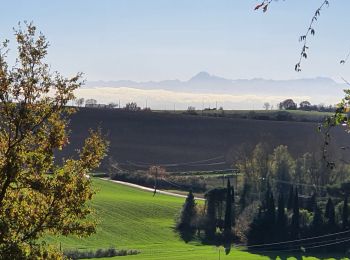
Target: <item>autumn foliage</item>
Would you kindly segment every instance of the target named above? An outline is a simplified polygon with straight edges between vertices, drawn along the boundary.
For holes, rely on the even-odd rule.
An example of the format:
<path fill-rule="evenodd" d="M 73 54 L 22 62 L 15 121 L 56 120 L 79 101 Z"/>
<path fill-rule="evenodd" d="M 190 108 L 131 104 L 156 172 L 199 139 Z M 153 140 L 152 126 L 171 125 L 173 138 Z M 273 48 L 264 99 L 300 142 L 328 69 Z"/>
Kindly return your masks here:
<path fill-rule="evenodd" d="M 95 223 L 91 215 L 91 210 L 87 203 L 94 194 L 88 174 L 92 169 L 98 167 L 101 159 L 105 156 L 108 144 L 101 134 L 100 130 L 90 132 L 90 136 L 85 140 L 85 144 L 76 159 L 67 158 L 62 162 L 55 162 L 55 154 L 68 144 L 68 116 L 75 111 L 66 107 L 67 102 L 74 99 L 73 91 L 81 86 L 81 73 L 69 79 L 64 77 L 57 72 L 51 73 L 48 65 L 44 61 L 47 51 L 48 43 L 44 35 L 37 33 L 36 27 L 32 24 L 25 23 L 24 29 L 20 27 L 15 31 L 18 53 L 17 64 L 13 67 L 7 63 L 8 41 L 3 42 L 0 48 L 0 259 L 57 259 L 62 258 L 61 252 L 38 241 L 46 234 L 66 235 L 75 234 L 82 236 L 89 235 L 95 231 Z"/>

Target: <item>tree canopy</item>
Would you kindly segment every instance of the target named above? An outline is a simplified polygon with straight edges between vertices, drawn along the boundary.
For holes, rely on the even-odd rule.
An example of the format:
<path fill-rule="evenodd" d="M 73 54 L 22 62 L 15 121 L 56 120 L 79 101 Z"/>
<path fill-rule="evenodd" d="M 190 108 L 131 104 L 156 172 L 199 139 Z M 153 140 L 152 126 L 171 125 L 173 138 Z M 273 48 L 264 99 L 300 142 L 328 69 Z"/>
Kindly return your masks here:
<path fill-rule="evenodd" d="M 94 193 L 88 174 L 91 170 L 99 166 L 100 161 L 106 154 L 108 143 L 102 136 L 101 131 L 90 130 L 90 135 L 86 140 L 76 159 L 68 158 L 60 162 L 55 162 L 55 155 L 68 144 L 68 125 L 69 115 L 74 112 L 71 108 L 67 107 L 67 102 L 74 99 L 74 90 L 81 86 L 81 72 L 71 78 L 65 78 L 57 72 L 50 72 L 49 65 L 44 62 L 49 44 L 44 35 L 37 33 L 36 27 L 32 24 L 25 23 L 24 29 L 20 26 L 15 32 L 18 54 L 16 65 L 12 67 L 7 61 L 8 47 L 9 40 L 5 40 L 0 47 L 0 259 L 58 259 L 63 257 L 59 251 L 48 247 L 37 240 L 47 234 L 67 235 L 74 234 L 81 236 L 88 235 L 95 231 L 95 222 L 91 216 L 91 209 L 87 203 L 92 197 Z"/>

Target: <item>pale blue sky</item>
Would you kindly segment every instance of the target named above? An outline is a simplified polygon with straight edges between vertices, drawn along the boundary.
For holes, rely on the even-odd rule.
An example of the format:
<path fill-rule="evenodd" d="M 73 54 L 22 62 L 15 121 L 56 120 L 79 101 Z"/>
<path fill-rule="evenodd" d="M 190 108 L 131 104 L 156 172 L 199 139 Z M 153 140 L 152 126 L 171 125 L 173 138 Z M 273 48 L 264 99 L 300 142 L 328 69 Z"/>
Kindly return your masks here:
<path fill-rule="evenodd" d="M 330 7 L 324 10 L 316 26 L 316 36 L 310 40 L 309 60 L 303 63 L 303 73 L 295 73 L 293 68 L 301 48 L 298 38 L 306 29 L 313 13 L 323 0 L 292 0 L 273 2 L 268 13 L 254 12 L 253 8 L 259 2 L 254 0 L 96 0 L 26 1 L 13 0 L 1 2 L 2 13 L 0 17 L 0 39 L 13 38 L 12 28 L 21 20 L 33 21 L 48 38 L 51 44 L 48 59 L 53 68 L 68 76 L 78 71 L 84 72 L 87 80 L 113 80 L 128 79 L 140 81 L 147 80 L 179 79 L 186 80 L 200 71 L 204 71 L 228 78 L 262 78 L 283 79 L 320 76 L 329 76 L 337 80 L 349 74 L 350 65 L 340 66 L 338 61 L 346 55 L 350 48 L 349 20 L 350 1 L 344 0 L 330 1 Z"/>

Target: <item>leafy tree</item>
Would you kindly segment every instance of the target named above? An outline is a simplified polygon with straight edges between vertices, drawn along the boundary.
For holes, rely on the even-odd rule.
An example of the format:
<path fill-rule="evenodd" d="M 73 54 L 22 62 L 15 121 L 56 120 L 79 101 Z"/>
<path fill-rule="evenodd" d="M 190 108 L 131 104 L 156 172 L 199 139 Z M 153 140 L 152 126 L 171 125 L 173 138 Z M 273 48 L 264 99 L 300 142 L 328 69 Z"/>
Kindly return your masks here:
<path fill-rule="evenodd" d="M 136 102 L 131 102 L 126 104 L 124 109 L 128 111 L 140 111 L 141 109 L 137 104 Z"/>
<path fill-rule="evenodd" d="M 245 209 L 249 202 L 249 196 L 251 188 L 251 186 L 245 179 L 243 186 L 241 194 L 239 201 L 240 209 L 241 212 Z"/>
<path fill-rule="evenodd" d="M 299 109 L 304 110 L 310 110 L 311 106 L 311 103 L 308 101 L 302 101 L 301 103 L 300 101 L 299 108 Z"/>
<path fill-rule="evenodd" d="M 265 110 L 269 110 L 271 106 L 269 102 L 265 102 L 263 105 L 263 107 Z"/>
<path fill-rule="evenodd" d="M 80 98 L 76 100 L 76 105 L 79 107 L 83 106 L 84 102 L 85 102 L 84 98 Z"/>
<path fill-rule="evenodd" d="M 295 163 L 294 160 L 288 151 L 288 150 L 287 146 L 280 145 L 274 149 L 273 153 L 270 158 L 270 164 L 271 176 L 276 179 L 276 188 L 278 192 L 283 192 L 285 196 L 286 198 L 287 196 L 286 192 L 287 193 L 290 185 L 289 183 L 292 179 L 294 171 L 294 167 Z"/>
<path fill-rule="evenodd" d="M 297 104 L 291 99 L 287 99 L 285 100 L 280 103 L 279 104 L 279 109 L 282 110 L 282 109 L 289 110 L 293 110 L 297 109 Z"/>
<path fill-rule="evenodd" d="M 85 103 L 87 106 L 96 105 L 97 104 L 97 100 L 93 99 L 87 99 L 85 102 Z"/>
<path fill-rule="evenodd" d="M 44 35 L 36 33 L 36 27 L 32 24 L 26 24 L 23 30 L 20 25 L 15 32 L 18 49 L 18 61 L 15 67 L 10 67 L 7 62 L 8 41 L 5 41 L 0 49 L 0 259 L 59 259 L 63 257 L 58 250 L 47 247 L 39 241 L 46 234 L 68 235 L 73 234 L 80 236 L 91 235 L 95 230 L 95 224 L 91 217 L 91 209 L 87 203 L 92 197 L 94 193 L 88 174 L 91 170 L 99 166 L 100 161 L 105 155 L 108 143 L 101 137 L 100 131 L 91 131 L 76 159 L 65 159 L 60 166 L 54 162 L 54 153 L 58 152 L 68 144 L 68 117 L 74 111 L 66 107 L 68 101 L 74 100 L 73 91 L 81 86 L 81 73 L 69 79 L 63 77 L 57 72 L 51 73 L 48 66 L 44 61 L 47 52 L 48 44 Z"/>

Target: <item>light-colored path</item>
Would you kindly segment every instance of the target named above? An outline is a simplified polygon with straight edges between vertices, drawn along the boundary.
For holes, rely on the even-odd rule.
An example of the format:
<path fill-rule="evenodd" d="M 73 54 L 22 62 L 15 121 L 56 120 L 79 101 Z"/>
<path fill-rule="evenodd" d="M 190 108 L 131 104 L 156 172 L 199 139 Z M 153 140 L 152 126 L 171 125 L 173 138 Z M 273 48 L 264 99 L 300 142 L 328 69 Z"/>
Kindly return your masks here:
<path fill-rule="evenodd" d="M 154 192 L 154 189 L 147 187 L 131 183 L 122 181 L 113 180 L 109 178 L 101 178 L 101 179 L 117 183 L 119 184 L 128 186 L 140 189 L 151 192 Z M 172 196 L 178 197 L 185 198 L 188 197 L 184 195 L 171 192 L 164 191 L 160 190 L 157 189 L 156 193 Z M 195 197 L 196 200 L 200 200 L 204 201 L 205 199 L 197 197 Z"/>

